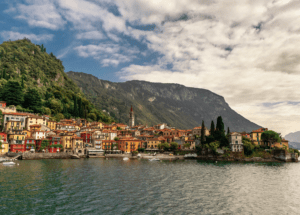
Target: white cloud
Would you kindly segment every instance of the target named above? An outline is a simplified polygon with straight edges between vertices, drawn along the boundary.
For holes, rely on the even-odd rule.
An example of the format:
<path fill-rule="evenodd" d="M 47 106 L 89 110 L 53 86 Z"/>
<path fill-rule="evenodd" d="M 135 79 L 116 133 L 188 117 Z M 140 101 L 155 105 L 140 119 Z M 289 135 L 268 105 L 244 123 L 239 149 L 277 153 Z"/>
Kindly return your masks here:
<path fill-rule="evenodd" d="M 100 61 L 103 67 L 112 65 L 113 66 L 117 66 L 121 63 L 124 63 L 132 61 L 137 56 L 134 56 L 138 53 L 137 49 L 110 43 L 107 44 L 92 45 L 88 45 L 84 46 L 83 45 L 75 47 L 74 49 L 78 52 L 79 56 L 85 57 L 92 57 L 96 60 Z"/>
<path fill-rule="evenodd" d="M 18 3 L 15 8 L 16 18 L 26 20 L 27 22 L 30 26 L 47 28 L 49 29 L 56 30 L 63 27 L 66 22 L 64 21 L 62 17 L 58 12 L 56 7 L 54 3 L 54 1 L 46 0 L 26 0 L 27 4 L 20 4 Z M 7 12 L 14 11 L 12 9 Z"/>
<path fill-rule="evenodd" d="M 158 58 L 158 63 L 154 65 L 132 65 L 122 70 L 119 74 L 122 79 L 127 80 L 135 79 L 158 82 L 177 83 L 192 87 L 206 88 L 223 96 L 232 107 L 247 118 L 257 123 L 286 134 L 290 130 L 299 130 L 299 115 L 296 111 L 299 106 L 291 105 L 287 101 L 299 102 L 300 94 L 297 90 L 300 79 L 300 39 L 299 20 L 300 3 L 292 1 L 215 1 L 210 4 L 201 4 L 205 1 L 194 1 L 181 6 L 181 1 L 164 2 L 156 1 L 150 1 L 144 2 L 132 0 L 127 2 L 118 1 L 121 13 L 132 23 L 139 24 L 156 23 L 159 31 L 150 31 L 130 30 L 133 37 L 139 39 L 143 38 L 149 49 L 157 52 L 164 57 Z M 266 102 L 272 103 L 279 102 L 281 104 L 271 108 L 262 104 Z M 183 14 L 187 14 L 188 20 L 176 20 Z M 166 65 L 173 64 L 173 69 L 168 70 Z M 161 24 L 164 20 L 172 20 Z M 144 11 L 147 7 L 148 13 Z"/>
<path fill-rule="evenodd" d="M 85 32 L 77 34 L 76 37 L 78 39 L 88 39 L 97 40 L 101 40 L 107 38 L 103 35 L 104 34 L 98 31 L 87 31 L 89 32 Z"/>
<path fill-rule="evenodd" d="M 25 38 L 25 37 L 31 40 L 32 41 L 40 42 L 41 41 L 48 41 L 53 39 L 53 35 L 51 34 L 42 34 L 38 35 L 34 34 L 25 34 L 17 32 L 11 31 L 2 31 L 4 32 L 0 32 L 1 37 L 6 40 L 16 40 Z"/>

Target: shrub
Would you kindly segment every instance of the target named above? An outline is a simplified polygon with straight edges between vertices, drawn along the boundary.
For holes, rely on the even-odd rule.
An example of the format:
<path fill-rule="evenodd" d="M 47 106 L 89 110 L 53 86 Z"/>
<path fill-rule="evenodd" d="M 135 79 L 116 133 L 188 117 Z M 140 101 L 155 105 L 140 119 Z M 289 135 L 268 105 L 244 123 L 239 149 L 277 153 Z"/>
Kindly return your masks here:
<path fill-rule="evenodd" d="M 140 152 L 144 153 L 145 149 L 146 148 L 138 148 L 138 152 Z"/>

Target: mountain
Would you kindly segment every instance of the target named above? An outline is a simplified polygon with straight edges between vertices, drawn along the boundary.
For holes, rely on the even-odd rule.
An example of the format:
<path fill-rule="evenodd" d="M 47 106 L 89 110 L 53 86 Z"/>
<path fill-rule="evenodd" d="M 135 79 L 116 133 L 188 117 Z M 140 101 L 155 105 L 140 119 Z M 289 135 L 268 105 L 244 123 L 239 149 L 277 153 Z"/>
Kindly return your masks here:
<path fill-rule="evenodd" d="M 298 142 L 289 142 L 289 147 L 295 149 L 300 150 L 300 143 Z"/>
<path fill-rule="evenodd" d="M 0 46 L 0 100 L 6 101 L 8 105 L 15 105 L 18 111 L 24 111 L 45 114 L 53 116 L 57 120 L 66 117 L 85 117 L 91 120 L 99 120 L 107 122 L 111 122 L 113 119 L 94 107 L 92 103 L 88 101 L 77 85 L 66 75 L 61 61 L 55 57 L 52 53 L 48 54 L 45 47 L 33 44 L 30 40 L 26 38 L 22 40 L 3 42 Z"/>
<path fill-rule="evenodd" d="M 216 125 L 216 120 L 218 116 L 222 116 L 226 129 L 229 125 L 231 131 L 245 131 L 249 132 L 259 128 L 260 126 L 251 122 L 231 109 L 222 96 L 220 96 L 208 90 L 187 87 L 177 84 L 152 83 L 144 81 L 129 81 L 120 83 L 116 83 L 98 79 L 92 75 L 79 72 L 73 72 L 71 71 L 66 74 L 76 83 L 95 106 L 110 113 L 115 119 L 123 123 L 128 123 L 130 106 L 132 105 L 136 116 L 136 124 L 145 124 L 152 125 L 160 123 L 166 123 L 171 126 L 182 129 L 190 129 L 196 126 L 200 126 L 203 119 L 207 128 L 210 128 L 211 121 L 214 120 Z"/>
<path fill-rule="evenodd" d="M 290 141 L 291 142 L 300 142 L 300 131 L 298 131 L 296 132 L 287 134 L 286 136 L 285 134 L 285 139 Z"/>

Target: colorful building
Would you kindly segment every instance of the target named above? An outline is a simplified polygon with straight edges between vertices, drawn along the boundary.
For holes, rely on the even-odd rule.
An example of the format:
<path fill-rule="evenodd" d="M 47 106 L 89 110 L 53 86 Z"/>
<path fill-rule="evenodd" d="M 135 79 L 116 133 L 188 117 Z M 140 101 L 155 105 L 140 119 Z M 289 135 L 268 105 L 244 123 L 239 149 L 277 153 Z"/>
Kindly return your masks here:
<path fill-rule="evenodd" d="M 134 151 L 137 151 L 139 147 L 140 148 L 143 148 L 142 144 L 142 140 L 140 140 L 132 138 L 127 138 L 129 139 L 120 139 L 118 142 L 117 140 L 118 144 L 119 151 L 120 149 L 121 151 L 126 153 L 130 153 Z"/>

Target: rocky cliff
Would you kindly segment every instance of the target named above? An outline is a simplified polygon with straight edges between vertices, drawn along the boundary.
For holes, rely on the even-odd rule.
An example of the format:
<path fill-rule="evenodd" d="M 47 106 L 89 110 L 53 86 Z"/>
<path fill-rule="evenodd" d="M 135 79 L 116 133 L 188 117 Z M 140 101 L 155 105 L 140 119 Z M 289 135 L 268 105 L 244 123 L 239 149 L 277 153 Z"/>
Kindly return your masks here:
<path fill-rule="evenodd" d="M 177 84 L 171 84 L 153 83 L 142 81 L 130 81 L 117 83 L 101 80 L 92 75 L 76 72 L 68 72 L 67 74 L 81 89 L 92 102 L 98 107 L 109 112 L 116 120 L 128 124 L 130 106 L 132 105 L 134 109 L 137 123 L 152 125 L 160 123 L 167 123 L 168 125 L 183 129 L 190 129 L 201 124 L 203 119 L 209 129 L 212 119 L 216 122 L 217 116 L 222 116 L 226 129 L 229 125 L 231 131 L 250 131 L 261 127 L 246 119 L 231 109 L 222 96 L 215 94 L 208 90 L 187 87 Z"/>

